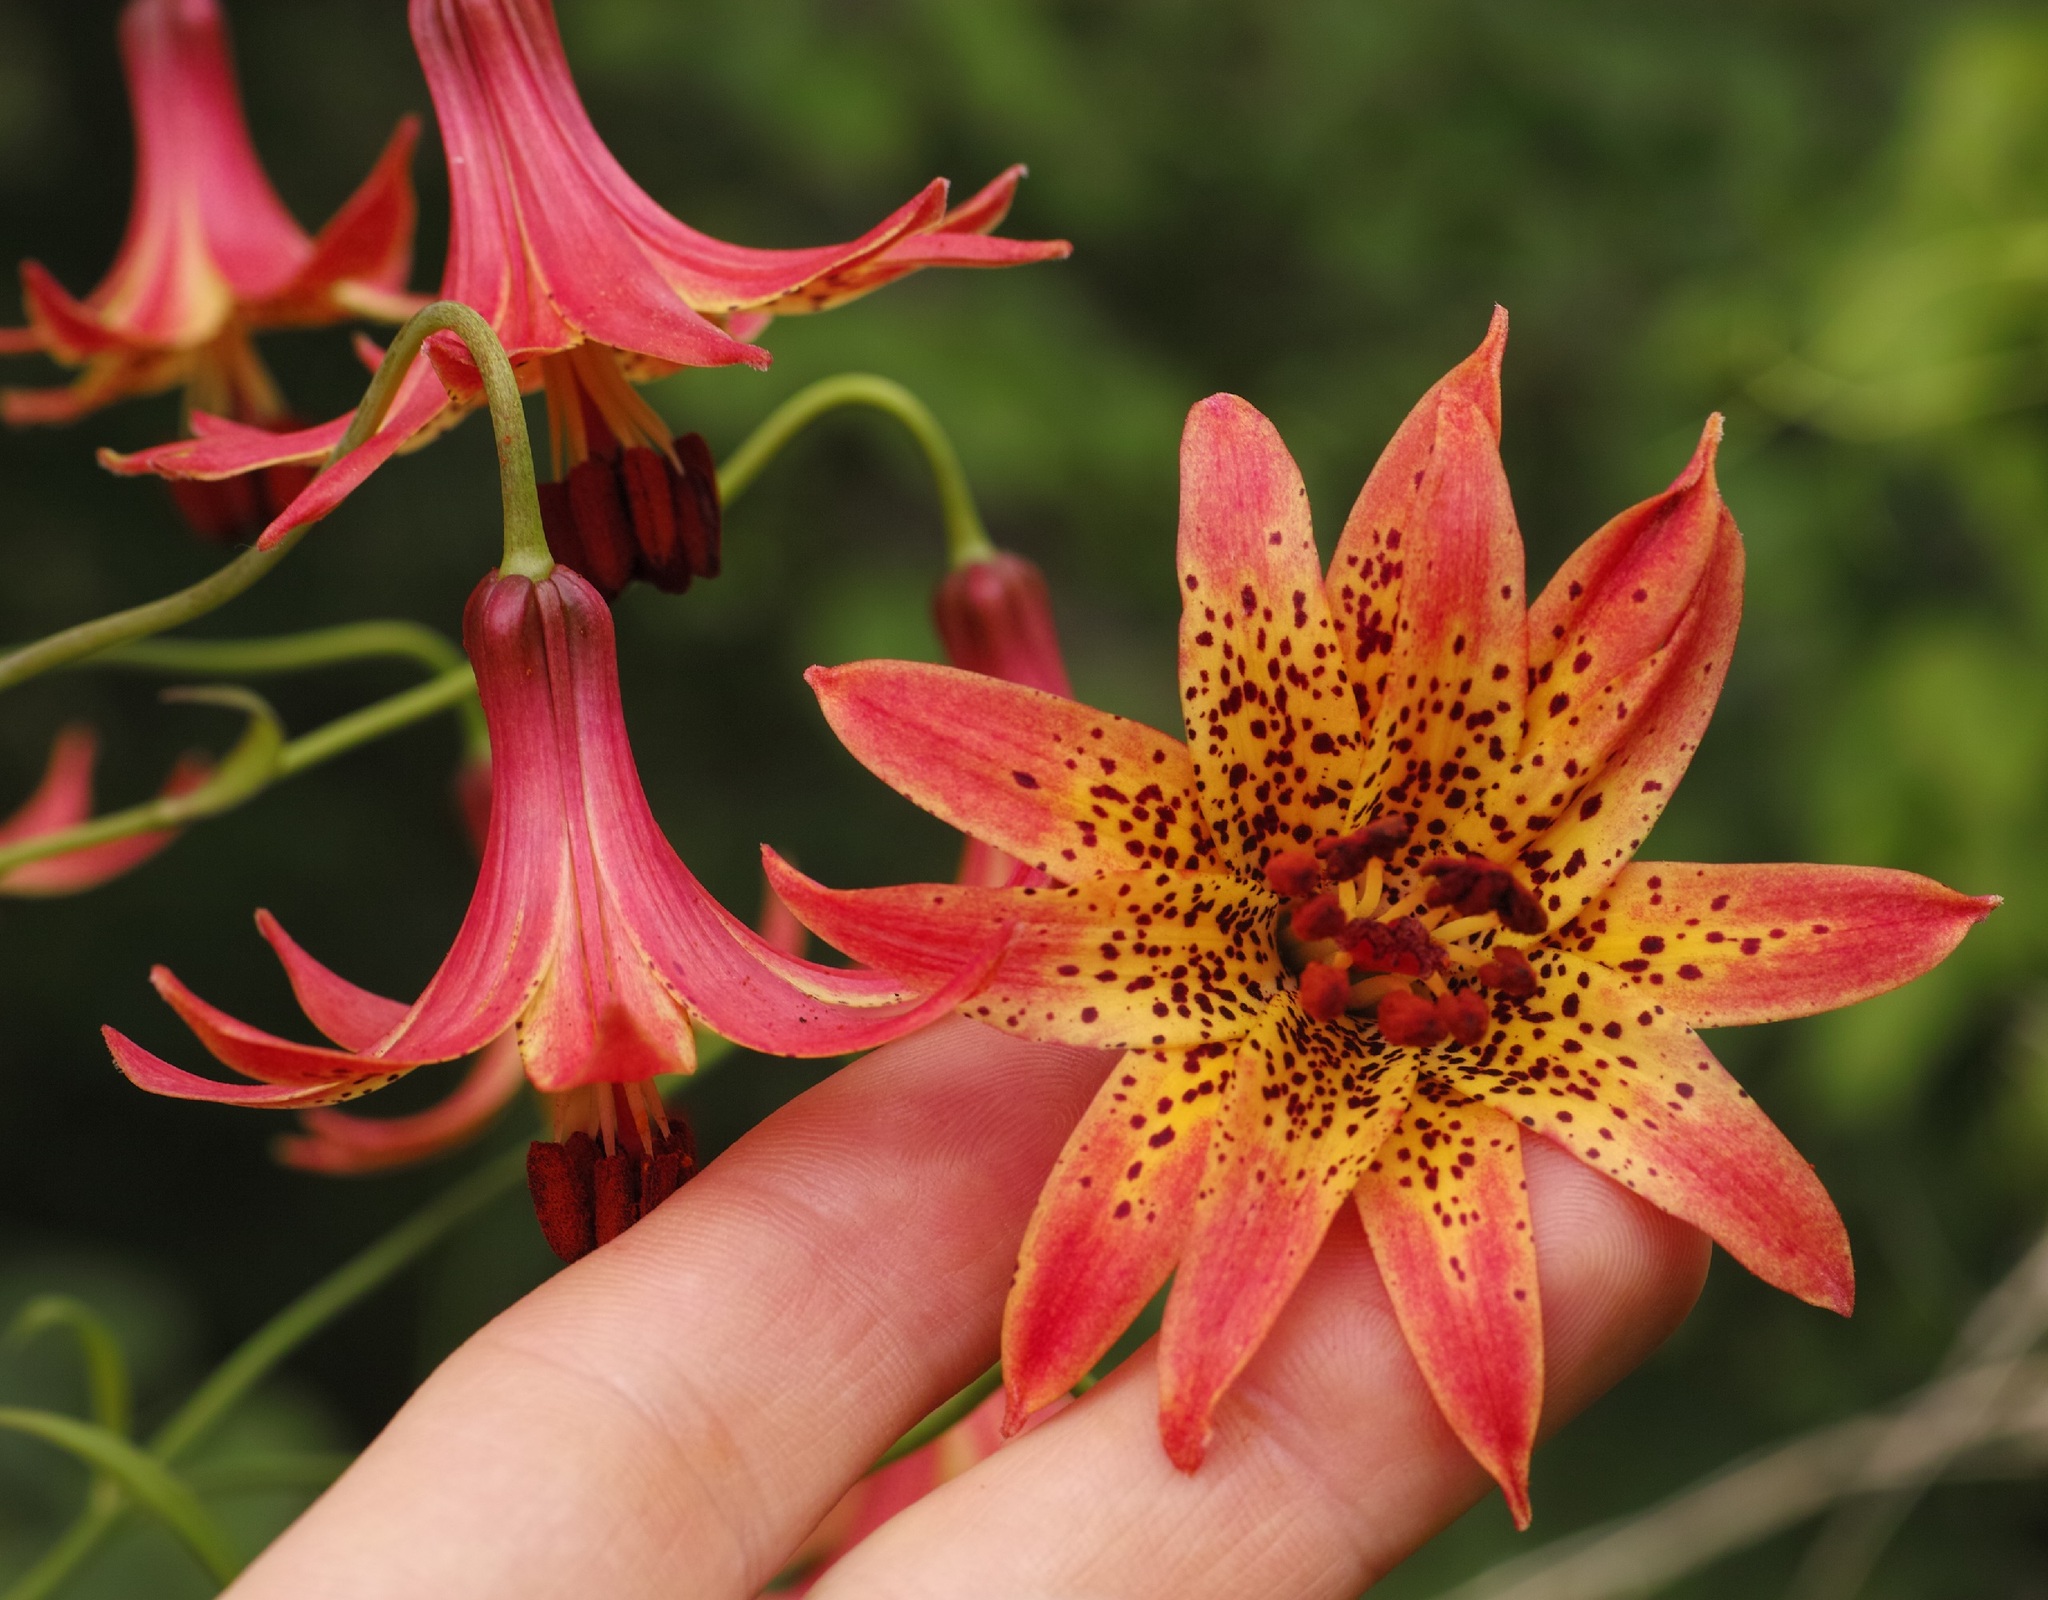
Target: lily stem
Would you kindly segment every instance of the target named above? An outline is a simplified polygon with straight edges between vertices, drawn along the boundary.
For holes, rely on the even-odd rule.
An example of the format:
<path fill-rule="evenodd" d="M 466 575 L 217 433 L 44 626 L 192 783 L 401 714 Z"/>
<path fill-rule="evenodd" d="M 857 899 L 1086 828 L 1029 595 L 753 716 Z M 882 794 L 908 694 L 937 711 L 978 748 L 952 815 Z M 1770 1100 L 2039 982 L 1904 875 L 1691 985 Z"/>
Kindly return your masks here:
<path fill-rule="evenodd" d="M 159 1429 L 146 1448 L 149 1456 L 166 1467 L 189 1451 L 301 1344 L 426 1253 L 462 1224 L 517 1186 L 525 1173 L 525 1149 L 520 1145 L 485 1164 L 311 1288 L 252 1334 Z M 77 1569 L 107 1536 L 126 1508 L 125 1499 L 92 1504 L 45 1555 L 0 1596 L 0 1600 L 42 1600 Z"/>
<path fill-rule="evenodd" d="M 916 395 L 896 381 L 870 373 L 847 373 L 824 379 L 805 387 L 774 410 L 718 468 L 718 487 L 722 504 L 738 498 L 791 439 L 823 414 L 845 406 L 865 405 L 891 415 L 909 431 L 927 460 L 940 500 L 950 565 L 956 568 L 993 557 L 997 552 L 982 521 L 956 448 L 932 412 Z"/>
<path fill-rule="evenodd" d="M 876 1471 L 906 1457 L 939 1437 L 968 1416 L 1002 1384 L 1002 1368 L 998 1364 L 991 1367 L 969 1385 L 929 1414 L 885 1452 L 869 1470 Z"/>
<path fill-rule="evenodd" d="M 450 708 L 474 702 L 475 687 L 472 669 L 465 663 L 445 671 L 421 685 L 378 702 L 282 744 L 269 773 L 237 797 L 233 804 L 243 803 L 281 779 Z M 30 862 L 196 820 L 189 797 L 172 795 L 109 813 L 76 826 L 26 839 L 0 849 L 0 875 Z M 233 807 L 224 805 L 201 813 L 210 816 Z"/>

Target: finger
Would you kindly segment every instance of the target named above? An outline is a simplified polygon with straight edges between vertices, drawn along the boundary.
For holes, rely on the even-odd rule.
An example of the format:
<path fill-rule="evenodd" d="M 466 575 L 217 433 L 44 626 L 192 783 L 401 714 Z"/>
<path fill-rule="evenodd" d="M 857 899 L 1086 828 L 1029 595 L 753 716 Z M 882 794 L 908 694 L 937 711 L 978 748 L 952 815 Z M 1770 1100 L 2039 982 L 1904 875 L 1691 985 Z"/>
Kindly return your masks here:
<path fill-rule="evenodd" d="M 1000 1310 L 1029 1210 L 1061 1144 L 1112 1059 L 1099 1052 L 1025 1045 L 972 1023 L 952 1022 L 863 1059 L 768 1119 L 645 1221 L 536 1291 L 480 1332 L 432 1376 L 358 1462 L 244 1577 L 236 1596 L 464 1599 L 468 1596 L 753 1596 L 852 1480 L 904 1430 L 994 1359 Z"/>
<path fill-rule="evenodd" d="M 901 1514 L 826 1575 L 813 1600 L 902 1600 L 973 1593 L 981 1600 L 1051 1597 L 1353 1597 L 1474 1502 L 1489 1484 L 1440 1416 L 1407 1349 L 1358 1224 L 1347 1209 L 1275 1332 L 1218 1410 L 1215 1439 L 1205 1464 L 1191 1477 L 1172 1468 L 1157 1438 L 1158 1379 L 1148 1348 L 1067 1412 Z M 1534 1138 L 1526 1162 L 1536 1232 L 1547 1358 L 1546 1429 L 1560 1424 L 1642 1359 L 1684 1318 L 1703 1280 L 1708 1252 L 1705 1238 Z"/>

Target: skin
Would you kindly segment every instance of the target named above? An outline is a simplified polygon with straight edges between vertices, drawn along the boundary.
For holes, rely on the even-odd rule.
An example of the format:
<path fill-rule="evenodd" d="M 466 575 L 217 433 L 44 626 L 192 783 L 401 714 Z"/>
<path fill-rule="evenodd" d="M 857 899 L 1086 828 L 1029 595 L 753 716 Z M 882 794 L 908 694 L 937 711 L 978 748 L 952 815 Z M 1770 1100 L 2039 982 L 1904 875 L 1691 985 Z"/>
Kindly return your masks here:
<path fill-rule="evenodd" d="M 842 1492 L 894 1439 L 991 1361 L 1018 1245 L 1041 1182 L 1114 1053 L 1031 1045 L 959 1020 L 873 1053 L 767 1120 L 629 1234 L 557 1276 L 480 1331 L 427 1381 L 356 1465 L 232 1587 L 236 1600 L 424 1599 L 755 1595 Z M 1403 1341 L 1354 1214 L 1347 1207 L 1277 1328 L 1218 1409 L 1215 1444 L 1198 1475 L 1175 1472 L 1156 1436 L 1157 1382 L 1149 1347 L 1077 1404 L 898 1517 L 825 1576 L 815 1596 L 1160 1597 L 1354 1595 L 1473 1503 L 1489 1485 L 1438 1417 Z M 1581 1409 L 1650 1353 L 1686 1315 L 1705 1277 L 1709 1247 L 1699 1234 L 1533 1138 L 1528 1159 L 1549 1363 L 1546 1429 Z"/>

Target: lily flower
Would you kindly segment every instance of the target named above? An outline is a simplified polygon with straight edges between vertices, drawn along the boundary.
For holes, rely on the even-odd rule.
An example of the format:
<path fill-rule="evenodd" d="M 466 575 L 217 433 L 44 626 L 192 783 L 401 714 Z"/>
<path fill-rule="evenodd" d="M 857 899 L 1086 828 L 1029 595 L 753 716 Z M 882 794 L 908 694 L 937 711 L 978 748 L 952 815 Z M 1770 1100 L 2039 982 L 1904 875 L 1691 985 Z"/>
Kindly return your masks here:
<path fill-rule="evenodd" d="M 1182 443 L 1180 684 L 1189 742 L 1057 697 L 932 665 L 874 662 L 811 673 L 829 721 L 858 759 L 922 806 L 1057 879 L 1048 887 L 827 890 L 771 860 L 771 881 L 800 918 L 855 959 L 928 983 L 963 939 L 1007 923 L 1015 940 L 967 1014 L 1023 1036 L 1126 1050 L 1058 1160 L 1027 1232 L 1003 1330 L 1011 1425 L 1067 1391 L 1172 1274 L 1159 1350 L 1162 1440 L 1185 1471 L 1203 1461 L 1217 1404 L 1269 1331 L 1341 1205 L 1356 1204 L 1412 1352 L 1446 1419 L 1527 1524 L 1528 1466 L 1543 1390 L 1541 1319 L 1521 1143 L 1541 1137 L 1712 1237 L 1756 1275 L 1816 1305 L 1849 1312 L 1854 1278 L 1845 1230 L 1819 1179 L 1694 1031 L 1813 1014 L 1888 990 L 1936 964 L 1993 905 L 1904 872 L 1859 867 L 1638 862 L 1632 858 L 1685 770 L 1721 690 L 1739 618 L 1744 550 L 1712 475 L 1718 418 L 1673 486 L 1607 523 L 1526 606 L 1522 547 L 1498 450 L 1502 313 L 1482 346 L 1421 399 L 1369 476 L 1324 574 L 1299 473 L 1273 426 L 1242 399 L 1218 394 L 1192 409 Z"/>
<path fill-rule="evenodd" d="M 639 575 L 673 588 L 716 568 L 717 499 L 707 454 L 677 438 L 632 385 L 689 367 L 769 364 L 769 353 L 749 341 L 771 317 L 829 309 L 925 266 L 997 267 L 1066 256 L 1066 242 L 988 238 L 1007 212 L 1022 167 L 1011 168 L 962 205 L 947 209 L 947 184 L 939 179 L 855 241 L 822 247 L 762 251 L 717 241 L 670 216 L 633 182 L 600 140 L 575 89 L 549 0 L 410 0 L 410 26 L 446 143 L 453 210 L 449 250 L 439 298 L 468 304 L 485 316 L 519 368 L 523 388 L 546 391 L 557 483 L 542 490 L 552 549 L 606 592 Z M 433 344 L 448 390 L 423 368 L 414 372 L 377 433 L 317 478 L 264 532 L 264 544 L 324 515 L 398 450 L 426 442 L 477 402 L 475 371 L 452 340 Z M 211 481 L 286 464 L 317 465 L 341 439 L 348 417 L 277 437 L 207 418 L 198 440 L 101 460 L 115 472 Z"/>
<path fill-rule="evenodd" d="M 879 974 L 825 967 L 784 954 L 722 909 L 677 858 L 648 809 L 622 721 L 611 613 L 588 583 L 560 565 L 535 577 L 496 571 L 480 583 L 466 608 L 464 636 L 492 740 L 494 790 L 478 886 L 449 956 L 411 1005 L 358 988 L 305 953 L 265 911 L 256 915 L 307 1017 L 333 1047 L 310 1046 L 256 1030 L 206 1002 L 160 966 L 152 983 L 218 1061 L 255 1082 L 225 1083 L 183 1072 L 109 1027 L 104 1033 L 117 1065 L 136 1084 L 159 1095 L 273 1109 L 322 1108 L 369 1093 L 421 1065 L 472 1054 L 513 1029 L 526 1077 L 549 1098 L 557 1142 L 535 1146 L 528 1166 L 542 1223 L 558 1253 L 573 1258 L 652 1207 L 690 1168 L 686 1131 L 672 1125 L 651 1080 L 694 1069 L 697 1021 L 748 1049 L 816 1057 L 869 1048 L 947 1013 L 987 975 L 1001 938 L 944 983 L 920 989 Z M 483 1101 L 503 1086 L 489 1054 L 471 1082 Z"/>
<path fill-rule="evenodd" d="M 53 743 L 44 776 L 31 796 L 0 824 L 0 846 L 14 845 L 72 828 L 91 819 L 93 803 L 93 777 L 98 745 L 97 736 L 89 726 L 74 724 L 62 729 Z M 133 835 L 22 864 L 0 874 L 0 896 L 41 897 L 65 895 L 95 888 L 137 867 L 166 848 L 178 835 L 174 828 Z M 186 794 L 202 786 L 212 774 L 211 764 L 202 757 L 187 754 L 175 764 L 160 792 L 164 797 Z"/>
<path fill-rule="evenodd" d="M 224 416 L 259 430 L 287 423 L 285 404 L 249 338 L 259 328 L 324 324 L 359 317 L 400 320 L 419 304 L 404 294 L 416 208 L 408 174 L 418 120 L 403 119 L 368 177 L 317 237 L 309 237 L 285 209 L 258 160 L 244 118 L 217 0 L 132 0 L 120 17 L 119 36 L 135 128 L 136 174 L 128 228 L 109 274 L 82 301 L 69 294 L 40 263 L 24 261 L 21 270 L 28 327 L 0 331 L 0 353 L 42 352 L 81 373 L 68 387 L 0 393 L 0 412 L 10 424 L 67 423 L 118 399 L 181 387 L 192 411 Z M 213 527 L 239 510 L 256 517 L 251 534 L 304 485 L 304 471 L 279 473 L 264 489 L 269 498 L 238 507 L 196 490 L 183 496 L 203 530 L 231 537 L 238 529 Z"/>

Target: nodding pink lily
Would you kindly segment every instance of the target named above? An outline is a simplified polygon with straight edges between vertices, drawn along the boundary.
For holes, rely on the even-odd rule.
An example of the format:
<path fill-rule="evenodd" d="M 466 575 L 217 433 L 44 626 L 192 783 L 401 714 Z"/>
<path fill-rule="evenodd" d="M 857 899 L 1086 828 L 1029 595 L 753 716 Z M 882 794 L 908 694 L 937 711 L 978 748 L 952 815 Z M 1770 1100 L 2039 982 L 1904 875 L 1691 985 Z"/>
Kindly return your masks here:
<path fill-rule="evenodd" d="M 1009 925 L 1014 943 L 967 1014 L 1028 1037 L 1125 1049 L 1057 1163 L 1027 1232 L 1005 1320 L 1003 1360 L 1013 1425 L 1065 1392 L 1172 1275 L 1160 1344 L 1161 1430 L 1169 1456 L 1186 1471 L 1203 1461 L 1217 1405 L 1276 1320 L 1340 1207 L 1356 1204 L 1411 1350 L 1447 1420 L 1527 1523 L 1528 1469 L 1543 1389 L 1542 1323 L 1521 1148 L 1541 1137 L 1712 1237 L 1766 1282 L 1845 1314 L 1854 1296 L 1847 1234 L 1819 1179 L 1693 1031 L 1824 1012 L 1897 986 L 1940 961 L 1994 905 L 1908 873 L 1856 867 L 1635 862 L 1632 858 L 1687 766 L 1721 689 L 1739 617 L 1744 550 L 1712 475 L 1718 418 L 1672 487 L 1606 524 L 1528 606 L 1522 546 L 1498 452 L 1503 313 L 1486 340 L 1411 411 L 1365 484 L 1324 573 L 1299 472 L 1272 425 L 1242 399 L 1218 394 L 1192 409 L 1182 444 L 1180 684 L 1189 742 L 1066 700 L 945 668 L 879 661 L 812 673 L 829 721 L 859 759 L 918 803 L 1055 879 L 1046 887 L 826 890 L 770 859 L 774 887 L 811 928 L 859 961 L 929 982 L 970 932 Z"/>
<path fill-rule="evenodd" d="M 1067 243 L 989 238 L 1006 213 L 1022 168 L 1012 168 L 962 205 L 949 209 L 942 179 L 851 243 L 803 249 L 757 250 L 719 242 L 670 216 L 630 179 L 599 138 L 573 84 L 549 0 L 411 0 L 411 28 L 447 146 L 453 207 L 449 252 L 439 297 L 471 305 L 488 319 L 519 368 L 523 386 L 546 390 L 558 485 L 542 490 L 554 552 L 609 593 L 637 574 L 674 588 L 715 569 L 717 496 L 707 465 L 636 392 L 632 384 L 691 366 L 768 365 L 768 352 L 747 341 L 773 316 L 829 309 L 925 266 L 1005 266 L 1066 256 Z M 326 514 L 389 456 L 438 432 L 475 401 L 474 371 L 452 343 L 434 342 L 454 399 L 424 366 L 410 376 L 379 431 L 319 477 L 265 532 L 265 543 Z M 115 471 L 210 481 L 288 463 L 317 464 L 343 436 L 344 419 L 276 438 L 207 420 L 199 440 L 102 460 Z"/>
<path fill-rule="evenodd" d="M 670 1188 L 687 1153 L 651 1080 L 694 1069 L 697 1021 L 743 1046 L 785 1055 L 821 1056 L 868 1048 L 946 1014 L 987 975 L 1005 934 L 939 985 L 907 986 L 880 974 L 820 966 L 782 952 L 720 908 L 677 857 L 650 813 L 626 737 L 609 609 L 586 581 L 559 565 L 540 578 L 492 573 L 471 596 L 463 628 L 493 746 L 493 798 L 478 886 L 449 956 L 410 1006 L 360 989 L 313 959 L 264 911 L 257 926 L 279 957 L 305 1014 L 333 1047 L 310 1046 L 261 1032 L 212 1007 L 160 966 L 151 975 L 156 988 L 217 1059 L 254 1083 L 228 1084 L 183 1072 L 110 1028 L 104 1032 L 118 1067 L 142 1088 L 173 1097 L 283 1110 L 327 1106 L 368 1093 L 421 1065 L 469 1055 L 513 1028 L 527 1078 L 550 1097 L 558 1140 L 533 1183 L 551 1244 L 576 1254 L 577 1196 L 585 1249 L 632 1219 L 664 1160 Z M 589 1172 L 558 1172 L 564 1148 L 597 1161 L 595 1200 Z"/>
<path fill-rule="evenodd" d="M 0 846 L 13 845 L 68 829 L 88 821 L 92 815 L 94 770 L 98 745 L 97 735 L 87 725 L 72 724 L 61 730 L 53 743 L 44 776 L 31 796 L 12 814 L 0 822 Z M 0 896 L 43 897 L 66 895 L 92 889 L 137 867 L 163 850 L 178 836 L 174 828 L 133 835 L 24 863 L 0 874 Z M 213 773 L 211 763 L 195 754 L 179 758 L 160 792 L 167 797 L 186 794 L 204 785 Z"/>
<path fill-rule="evenodd" d="M 217 0 L 132 0 L 120 18 L 119 35 L 135 127 L 136 171 L 128 228 L 109 274 L 83 301 L 70 295 L 35 261 L 21 266 L 28 328 L 0 331 L 0 352 L 41 352 L 81 372 L 67 388 L 5 391 L 0 410 L 12 424 L 68 422 L 117 399 L 182 386 L 190 408 L 262 429 L 286 423 L 286 407 L 248 337 L 261 328 L 320 324 L 360 317 L 400 320 L 419 304 L 404 294 L 416 209 L 408 175 L 418 120 L 403 120 L 367 179 L 316 238 L 305 234 L 278 198 L 250 143 Z M 304 482 L 301 472 L 277 508 Z"/>

